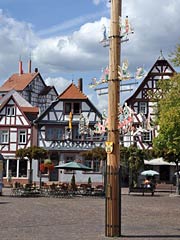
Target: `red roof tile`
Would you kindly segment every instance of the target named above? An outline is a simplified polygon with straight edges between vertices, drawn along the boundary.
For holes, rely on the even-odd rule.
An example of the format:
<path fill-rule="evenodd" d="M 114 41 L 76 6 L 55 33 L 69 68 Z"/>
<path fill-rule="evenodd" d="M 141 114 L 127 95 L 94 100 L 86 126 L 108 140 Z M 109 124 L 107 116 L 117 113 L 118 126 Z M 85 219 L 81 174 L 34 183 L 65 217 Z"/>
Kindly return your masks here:
<path fill-rule="evenodd" d="M 85 94 L 81 92 L 77 86 L 72 83 L 73 84 L 71 84 L 64 90 L 65 91 L 61 93 L 58 98 L 61 99 L 77 99 L 84 100 L 89 98 L 85 95 Z"/>
<path fill-rule="evenodd" d="M 24 89 L 34 78 L 38 73 L 24 73 L 20 75 L 17 73 L 15 74 L 13 74 L 9 79 L 5 81 L 3 85 L 0 87 L 0 91 L 9 91 L 13 89 L 17 91 L 21 91 L 24 90 Z"/>
<path fill-rule="evenodd" d="M 39 113 L 39 108 L 37 107 L 20 107 L 22 111 L 28 113 L 26 112 L 33 113 Z"/>

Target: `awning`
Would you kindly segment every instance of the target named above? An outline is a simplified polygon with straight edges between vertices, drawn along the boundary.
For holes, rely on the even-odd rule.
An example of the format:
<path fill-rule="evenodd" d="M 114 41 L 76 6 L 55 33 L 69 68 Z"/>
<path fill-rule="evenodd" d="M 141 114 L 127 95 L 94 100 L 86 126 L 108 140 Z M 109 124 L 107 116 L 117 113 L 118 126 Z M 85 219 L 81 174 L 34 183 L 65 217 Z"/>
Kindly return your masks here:
<path fill-rule="evenodd" d="M 171 162 L 170 163 L 166 161 L 163 161 L 165 160 L 161 157 L 159 158 L 148 160 L 144 160 L 144 164 L 147 165 L 164 165 L 175 166 L 175 163 Z"/>

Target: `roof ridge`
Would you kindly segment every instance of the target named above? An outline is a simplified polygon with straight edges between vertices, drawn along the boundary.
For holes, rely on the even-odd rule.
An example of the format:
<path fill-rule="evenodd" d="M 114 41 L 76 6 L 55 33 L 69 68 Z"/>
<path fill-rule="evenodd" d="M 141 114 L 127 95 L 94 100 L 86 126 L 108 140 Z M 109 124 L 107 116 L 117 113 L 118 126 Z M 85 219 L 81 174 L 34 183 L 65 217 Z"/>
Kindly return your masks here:
<path fill-rule="evenodd" d="M 67 99 L 86 99 L 88 98 L 86 94 L 85 94 L 73 83 L 72 83 L 57 97 L 60 99 L 66 98 Z"/>

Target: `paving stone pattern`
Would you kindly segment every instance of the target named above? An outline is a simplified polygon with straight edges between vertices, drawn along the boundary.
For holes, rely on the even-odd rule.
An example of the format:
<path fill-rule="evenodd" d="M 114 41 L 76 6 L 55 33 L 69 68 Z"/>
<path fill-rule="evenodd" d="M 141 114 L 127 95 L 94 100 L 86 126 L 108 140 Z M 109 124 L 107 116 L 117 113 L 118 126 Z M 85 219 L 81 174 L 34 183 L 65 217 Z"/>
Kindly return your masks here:
<path fill-rule="evenodd" d="M 104 236 L 105 208 L 105 199 L 97 197 L 79 197 L 66 199 L 38 197 L 34 198 L 10 197 L 8 193 L 9 189 L 4 191 L 4 196 L 0 197 L 0 240 L 99 240 L 122 239 L 126 240 L 149 239 L 163 239 L 167 240 L 172 239 L 180 239 L 180 197 L 176 197 L 167 193 L 156 193 L 154 197 L 149 194 L 143 196 L 140 194 L 135 194 L 129 195 L 124 191 L 122 195 L 122 236 L 119 238 L 108 238 Z"/>

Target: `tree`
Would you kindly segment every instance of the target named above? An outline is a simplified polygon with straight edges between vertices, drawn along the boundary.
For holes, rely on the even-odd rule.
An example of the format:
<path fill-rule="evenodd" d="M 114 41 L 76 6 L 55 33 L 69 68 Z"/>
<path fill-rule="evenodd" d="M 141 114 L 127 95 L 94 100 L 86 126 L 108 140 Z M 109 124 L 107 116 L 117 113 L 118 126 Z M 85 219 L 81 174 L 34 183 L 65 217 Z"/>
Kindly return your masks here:
<path fill-rule="evenodd" d="M 180 66 L 180 44 L 177 44 L 174 52 L 170 54 L 171 60 L 174 64 L 176 66 Z"/>
<path fill-rule="evenodd" d="M 32 161 L 33 159 L 40 160 L 40 161 L 46 158 L 48 153 L 47 150 L 46 150 L 43 148 L 35 146 L 31 146 L 33 147 L 30 147 L 22 149 L 18 149 L 16 152 L 16 157 L 21 158 L 19 159 L 23 159 L 27 158 L 28 159 L 30 163 L 30 167 L 28 179 L 28 183 L 31 184 L 32 184 L 33 180 L 32 167 Z"/>
<path fill-rule="evenodd" d="M 159 127 L 158 136 L 153 140 L 153 145 L 168 162 L 174 162 L 176 165 L 177 174 L 176 177 L 176 194 L 179 194 L 179 170 L 178 165 L 180 161 L 180 93 L 180 74 L 176 74 L 171 79 L 163 80 L 165 81 L 160 81 L 159 85 L 162 91 L 162 97 L 159 101 L 158 106 L 158 115 L 157 120 Z"/>
<path fill-rule="evenodd" d="M 120 153 L 121 165 L 127 168 L 128 166 L 129 170 L 129 176 L 130 180 L 129 184 L 133 184 L 133 186 L 136 186 L 138 182 L 139 171 L 144 167 L 144 158 L 147 158 L 147 150 L 138 149 L 138 148 L 134 146 L 126 147 L 122 147 L 121 145 L 120 149 Z"/>

